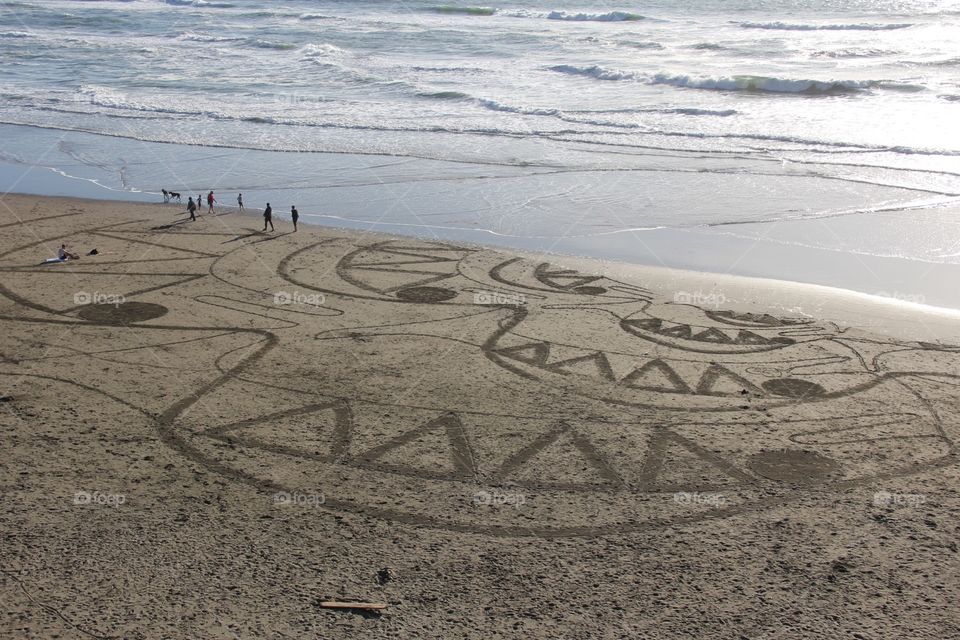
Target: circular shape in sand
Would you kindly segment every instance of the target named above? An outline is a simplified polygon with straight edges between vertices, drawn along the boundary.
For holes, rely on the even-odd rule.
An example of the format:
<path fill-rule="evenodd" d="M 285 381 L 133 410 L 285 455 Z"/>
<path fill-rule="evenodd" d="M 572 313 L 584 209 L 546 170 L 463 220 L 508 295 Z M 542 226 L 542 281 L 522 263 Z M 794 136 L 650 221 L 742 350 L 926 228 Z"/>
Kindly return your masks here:
<path fill-rule="evenodd" d="M 158 304 L 141 302 L 124 302 L 116 304 L 93 304 L 83 307 L 79 312 L 79 317 L 90 322 L 100 324 L 123 325 L 150 320 L 163 316 L 169 311 L 166 307 Z"/>
<path fill-rule="evenodd" d="M 752 456 L 748 464 L 749 468 L 755 473 L 765 478 L 782 482 L 799 483 L 807 483 L 824 481 L 837 474 L 841 468 L 838 462 L 832 459 L 814 452 L 794 449 L 784 449 L 776 451 L 765 451 Z"/>
<path fill-rule="evenodd" d="M 819 384 L 805 380 L 790 378 L 780 378 L 764 381 L 761 385 L 765 391 L 778 396 L 797 399 L 814 398 L 825 394 L 825 389 Z"/>
<path fill-rule="evenodd" d="M 435 287 L 412 287 L 399 290 L 395 296 L 402 301 L 422 303 L 437 303 L 446 301 L 456 297 L 458 293 L 450 289 Z"/>

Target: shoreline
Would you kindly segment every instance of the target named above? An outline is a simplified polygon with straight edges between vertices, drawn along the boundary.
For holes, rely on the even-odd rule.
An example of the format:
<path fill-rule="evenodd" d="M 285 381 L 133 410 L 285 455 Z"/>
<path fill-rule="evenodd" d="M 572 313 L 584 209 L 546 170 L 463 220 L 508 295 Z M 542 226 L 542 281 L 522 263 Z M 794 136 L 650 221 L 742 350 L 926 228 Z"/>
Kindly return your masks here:
<path fill-rule="evenodd" d="M 593 234 L 541 238 L 522 225 L 505 235 L 488 219 L 471 222 L 465 195 L 478 188 L 477 182 L 453 177 L 454 182 L 441 182 L 461 204 L 445 203 L 448 213 L 432 213 L 428 199 L 408 200 L 391 185 L 358 188 L 335 177 L 327 187 L 301 187 L 278 191 L 243 189 L 246 203 L 285 202 L 275 209 L 275 220 L 287 219 L 286 203 L 297 203 L 304 224 L 364 231 L 372 229 L 412 237 L 429 237 L 524 253 L 546 253 L 574 258 L 745 277 L 815 285 L 948 310 L 960 309 L 960 290 L 950 284 L 960 280 L 960 266 L 932 256 L 950 255 L 950 246 L 936 247 L 937 238 L 953 238 L 955 205 L 897 213 L 856 213 L 833 217 L 684 227 L 661 226 L 638 230 L 593 228 Z M 86 165 L 76 168 L 0 163 L 0 188 L 31 194 L 150 203 L 154 197 L 149 191 L 129 191 L 144 180 L 105 186 L 117 177 Z M 348 155 L 320 156 L 303 159 L 342 176 L 368 172 L 369 160 Z M 448 179 L 461 173 L 446 164 L 415 162 L 429 177 L 430 167 L 448 172 Z M 403 167 L 395 177 L 411 188 L 417 170 Z M 257 157 L 259 162 L 270 162 L 269 154 Z M 556 228 L 564 231 L 566 222 L 559 219 Z M 211 154 L 200 149 L 197 158 Z M 226 199 L 235 203 L 234 190 Z"/>
<path fill-rule="evenodd" d="M 549 259 L 551 263 L 563 268 L 574 268 L 584 273 L 637 283 L 665 298 L 673 298 L 677 303 L 704 301 L 716 307 L 759 313 L 798 314 L 901 339 L 913 338 L 960 343 L 960 310 L 921 304 L 829 286 L 768 278 L 717 273 L 640 264 L 560 253 L 526 251 L 461 240 L 460 245 L 535 260 Z M 414 239 L 443 242 L 443 238 L 387 232 L 374 228 L 362 229 L 309 222 L 309 215 L 301 213 L 299 225 L 305 232 L 326 235 L 342 233 L 354 238 Z M 137 217 L 146 217 L 146 210 L 177 206 L 162 203 L 9 193 L 0 198 L 52 199 L 63 201 L 65 206 L 75 203 L 113 205 L 122 204 L 148 208 L 137 212 Z M 247 207 L 242 211 L 235 206 L 219 207 L 215 217 L 232 216 L 262 224 L 261 209 Z M 291 226 L 290 218 L 279 218 L 275 212 L 274 223 Z M 208 217 L 206 213 L 198 215 L 198 221 Z M 923 329 L 917 331 L 918 319 Z"/>

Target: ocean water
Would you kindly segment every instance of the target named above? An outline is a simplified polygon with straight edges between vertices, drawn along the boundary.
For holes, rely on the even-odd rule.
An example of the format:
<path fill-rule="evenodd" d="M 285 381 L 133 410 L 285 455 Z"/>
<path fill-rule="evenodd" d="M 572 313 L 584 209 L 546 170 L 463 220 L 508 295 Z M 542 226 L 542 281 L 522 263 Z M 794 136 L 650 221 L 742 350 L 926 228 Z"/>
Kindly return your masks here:
<path fill-rule="evenodd" d="M 27 1 L 0 3 L 0 153 L 2 189 L 44 188 L 34 172 L 55 172 L 114 197 L 155 198 L 161 187 L 193 195 L 213 188 L 228 205 L 242 191 L 249 206 L 298 207 L 306 220 L 678 266 L 777 277 L 784 275 L 740 256 L 678 251 L 677 233 L 708 234 L 717 242 L 750 242 L 926 264 L 960 264 L 960 231 L 948 212 L 960 199 L 960 0 L 650 0 L 637 4 L 535 0 L 478 5 L 440 0 L 229 0 Z M 666 231 L 675 239 L 659 250 L 654 245 Z"/>

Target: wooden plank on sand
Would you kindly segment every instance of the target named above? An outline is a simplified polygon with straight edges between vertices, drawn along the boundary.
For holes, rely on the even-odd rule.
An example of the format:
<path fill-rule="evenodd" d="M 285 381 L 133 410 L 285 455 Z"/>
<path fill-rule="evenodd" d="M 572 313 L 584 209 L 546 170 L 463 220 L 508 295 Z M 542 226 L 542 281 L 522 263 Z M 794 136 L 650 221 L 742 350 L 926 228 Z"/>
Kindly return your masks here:
<path fill-rule="evenodd" d="M 346 609 L 381 610 L 386 609 L 387 605 L 380 603 L 347 602 L 346 602 L 327 601 L 319 603 L 321 608 Z"/>

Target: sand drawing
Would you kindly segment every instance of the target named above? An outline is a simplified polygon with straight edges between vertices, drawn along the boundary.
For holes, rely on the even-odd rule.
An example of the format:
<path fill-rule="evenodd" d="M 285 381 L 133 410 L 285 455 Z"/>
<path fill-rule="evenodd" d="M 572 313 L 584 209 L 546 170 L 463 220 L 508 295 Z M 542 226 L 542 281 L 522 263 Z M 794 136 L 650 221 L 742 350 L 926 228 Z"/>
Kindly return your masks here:
<path fill-rule="evenodd" d="M 271 240 L 288 243 L 278 261 L 261 249 L 258 235 L 151 229 L 144 221 L 84 227 L 82 217 L 57 221 L 109 248 L 112 255 L 48 269 L 30 264 L 38 239 L 2 249 L 0 293 L 13 304 L 2 316 L 6 334 L 43 345 L 58 357 L 5 354 L 0 373 L 7 381 L 42 380 L 65 393 L 99 394 L 131 420 L 149 425 L 177 453 L 228 480 L 264 492 L 319 486 L 327 497 L 324 507 L 419 526 L 503 536 L 589 536 L 648 529 L 784 504 L 813 489 L 839 490 L 954 463 L 953 416 L 944 389 L 958 385 L 954 347 L 857 335 L 810 318 L 736 312 L 662 300 L 640 286 L 495 252 L 415 239 L 356 242 L 337 236 Z M 523 493 L 523 510 L 476 504 L 470 496 L 493 489 Z M 118 293 L 109 303 L 54 299 L 49 292 L 65 286 Z M 104 363 L 104 380 L 81 379 L 69 366 L 72 358 L 95 358 Z M 109 376 L 138 380 L 108 395 L 101 389 Z M 677 495 L 722 494 L 723 499 L 678 504 Z M 910 353 L 938 353 L 918 370 L 911 366 Z M 60 228 L 45 227 L 51 240 L 63 234 Z M 243 321 L 224 322 L 224 309 Z M 156 399 L 142 390 L 163 389 Z"/>

